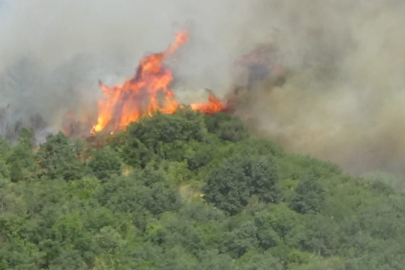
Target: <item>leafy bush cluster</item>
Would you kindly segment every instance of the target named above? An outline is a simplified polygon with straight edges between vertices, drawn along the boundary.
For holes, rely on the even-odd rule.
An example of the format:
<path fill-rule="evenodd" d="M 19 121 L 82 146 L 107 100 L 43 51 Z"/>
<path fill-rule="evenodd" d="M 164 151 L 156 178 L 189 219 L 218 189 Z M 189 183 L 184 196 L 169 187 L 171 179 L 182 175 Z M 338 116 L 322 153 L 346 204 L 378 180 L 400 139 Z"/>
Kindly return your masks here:
<path fill-rule="evenodd" d="M 287 270 L 315 270 L 319 269 L 354 270 L 404 269 L 405 258 L 405 197 L 401 189 L 390 187 L 392 182 L 380 175 L 363 178 L 352 178 L 343 174 L 336 165 L 308 157 L 286 153 L 273 142 L 251 136 L 242 121 L 227 114 L 204 115 L 186 110 L 180 110 L 172 115 L 160 115 L 144 118 L 116 135 L 101 135 L 86 141 L 73 141 L 62 134 L 50 135 L 45 143 L 36 148 L 29 130 L 23 130 L 18 144 L 12 145 L 0 137 L 0 269 L 105 270 L 119 269 L 212 270 L 259 270 L 264 269 Z"/>

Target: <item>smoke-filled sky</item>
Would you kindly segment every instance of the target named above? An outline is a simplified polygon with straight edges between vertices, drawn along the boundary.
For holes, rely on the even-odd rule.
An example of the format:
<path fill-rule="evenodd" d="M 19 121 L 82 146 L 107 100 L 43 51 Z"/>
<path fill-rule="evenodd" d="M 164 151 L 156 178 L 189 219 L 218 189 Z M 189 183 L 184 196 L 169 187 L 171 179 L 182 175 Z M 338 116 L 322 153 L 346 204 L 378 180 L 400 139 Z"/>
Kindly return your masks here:
<path fill-rule="evenodd" d="M 97 83 L 99 79 L 110 86 L 132 76 L 140 58 L 148 53 L 162 51 L 169 45 L 175 32 L 185 29 L 190 31 L 190 41 L 179 53 L 177 61 L 172 63 L 177 81 L 172 87 L 184 99 L 200 99 L 198 89 L 211 88 L 220 98 L 230 91 L 235 81 L 231 71 L 233 62 L 262 43 L 275 43 L 278 49 L 277 62 L 289 71 L 286 83 L 278 88 L 266 83 L 251 93 L 254 106 L 245 109 L 258 122 L 258 128 L 267 136 L 282 143 L 287 150 L 313 155 L 339 163 L 350 172 L 355 173 L 380 169 L 403 174 L 405 159 L 405 110 L 403 105 L 405 101 L 405 2 L 398 0 L 283 0 L 211 0 L 199 1 L 177 0 L 74 0 L 66 1 L 44 0 L 2 0 L 0 6 L 0 131 L 3 135 L 12 136 L 17 124 L 40 126 L 53 131 L 59 130 L 63 119 L 68 111 L 78 109 L 89 100 L 96 100 L 101 94 Z"/>

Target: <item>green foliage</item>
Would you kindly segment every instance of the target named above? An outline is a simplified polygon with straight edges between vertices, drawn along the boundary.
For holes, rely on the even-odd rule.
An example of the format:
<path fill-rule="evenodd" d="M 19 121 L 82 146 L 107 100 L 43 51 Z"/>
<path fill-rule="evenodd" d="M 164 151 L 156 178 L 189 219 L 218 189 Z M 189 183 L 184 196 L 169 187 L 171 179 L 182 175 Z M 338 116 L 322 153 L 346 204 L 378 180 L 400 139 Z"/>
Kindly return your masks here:
<path fill-rule="evenodd" d="M 94 175 L 101 180 L 105 180 L 112 176 L 119 175 L 121 174 L 122 164 L 119 155 L 108 147 L 106 147 L 96 151 L 93 155 L 89 163 L 89 166 L 93 172 Z"/>
<path fill-rule="evenodd" d="M 214 204 L 221 209 L 233 215 L 241 211 L 243 207 L 247 205 L 249 198 L 253 195 L 258 195 L 264 201 L 273 203 L 279 201 L 279 191 L 277 186 L 278 180 L 278 172 L 272 156 L 258 156 L 235 156 L 225 160 L 219 168 L 211 172 L 206 181 L 206 185 L 203 190 L 206 200 Z"/>
<path fill-rule="evenodd" d="M 19 141 L 20 144 L 24 144 L 31 148 L 34 146 L 34 136 L 32 131 L 28 129 L 24 128 L 20 131 L 18 142 Z"/>
<path fill-rule="evenodd" d="M 251 252 L 242 257 L 240 261 L 241 267 L 241 269 L 248 270 L 266 270 L 268 269 L 281 270 L 285 269 L 282 263 L 279 259 L 276 258 L 269 252 L 262 254 L 254 252 Z"/>
<path fill-rule="evenodd" d="M 31 132 L 27 130 L 23 129 L 20 135 L 19 142 L 16 146 L 12 148 L 6 160 L 6 164 L 8 165 L 8 170 L 3 167 L 2 172 L 7 175 L 9 174 L 11 181 L 15 182 L 22 181 L 27 181 L 32 180 L 36 178 L 38 173 L 38 166 L 35 160 L 35 156 L 32 151 L 33 143 L 33 137 Z"/>
<path fill-rule="evenodd" d="M 180 198 L 178 192 L 170 188 L 169 181 L 167 175 L 160 170 L 156 171 L 153 168 L 149 167 L 143 171 L 137 171 L 125 177 L 116 177 L 107 182 L 103 187 L 98 196 L 99 202 L 114 211 L 133 213 L 136 220 L 141 223 L 146 222 L 141 218 L 150 214 L 158 215 L 166 211 L 177 210 L 180 206 Z M 140 225 L 143 230 L 144 226 Z"/>
<path fill-rule="evenodd" d="M 257 138 L 249 138 L 237 144 L 233 144 L 232 146 L 226 154 L 229 155 L 263 155 L 282 156 L 283 154 L 281 147 L 271 141 L 265 139 Z"/>
<path fill-rule="evenodd" d="M 237 228 L 228 233 L 225 234 L 225 238 L 224 245 L 223 249 L 228 252 L 233 256 L 237 258 L 241 257 L 243 255 L 249 251 L 252 251 L 256 249 L 258 245 L 257 236 L 256 238 L 257 232 L 257 228 L 253 222 L 244 222 Z"/>
<path fill-rule="evenodd" d="M 4 181 L 4 180 L 9 178 L 10 177 L 10 173 L 9 168 L 7 165 L 7 160 L 0 159 L 0 182 Z"/>
<path fill-rule="evenodd" d="M 307 251 L 324 256 L 336 255 L 339 244 L 340 239 L 339 232 L 339 228 L 333 219 L 319 215 L 314 216 L 308 215 L 305 221 L 305 234 L 304 239 L 300 241 L 301 247 L 304 251 Z"/>
<path fill-rule="evenodd" d="M 173 115 L 158 114 L 153 117 L 142 118 L 139 122 L 133 123 L 127 127 L 127 131 L 119 135 L 115 140 L 113 144 L 116 149 L 120 152 L 125 162 L 133 166 L 145 167 L 147 163 L 153 160 L 156 154 L 161 159 L 171 159 L 177 161 L 182 161 L 187 148 L 186 142 L 194 141 L 201 142 L 207 139 L 207 131 L 205 127 L 203 115 L 187 110 L 179 110 Z"/>
<path fill-rule="evenodd" d="M 265 249 L 265 250 L 279 245 L 285 243 L 293 247 L 299 247 L 299 243 L 303 240 L 303 238 L 306 233 L 303 225 L 304 221 L 303 217 L 290 209 L 284 204 L 270 206 L 269 208 L 256 213 L 254 220 L 258 230 L 258 239 L 261 248 Z"/>
<path fill-rule="evenodd" d="M 273 269 L 277 270 L 370 269 L 402 269 L 405 264 L 405 196 L 403 192 L 401 178 L 382 174 L 370 174 L 357 179 L 344 175 L 336 165 L 304 156 L 286 153 L 273 142 L 250 136 L 241 120 L 225 114 L 207 116 L 187 110 L 180 110 L 174 114 L 147 117 L 129 126 L 127 130 L 114 135 L 105 134 L 96 136 L 87 142 L 75 142 L 61 134 L 51 135 L 36 153 L 31 131 L 23 130 L 18 143 L 13 146 L 0 137 L 0 269 L 105 270 L 115 269 L 190 270 L 248 270 Z"/>
<path fill-rule="evenodd" d="M 212 251 L 207 251 L 200 254 L 199 258 L 200 262 L 198 266 L 194 269 L 203 270 L 233 270 L 235 269 L 235 265 L 234 261 L 229 255 L 225 254 L 218 254 L 218 252 Z"/>
<path fill-rule="evenodd" d="M 369 173 L 364 175 L 363 177 L 366 181 L 370 183 L 373 189 L 377 192 L 388 193 L 392 193 L 394 189 L 395 190 L 403 192 L 405 191 L 405 179 L 402 177 L 389 174 L 387 173 L 378 172 L 374 173 Z"/>
<path fill-rule="evenodd" d="M 7 154 L 10 150 L 11 148 L 11 144 L 1 136 L 0 137 L 0 158 L 3 159 L 5 158 Z"/>
<path fill-rule="evenodd" d="M 40 146 L 37 155 L 38 162 L 42 170 L 42 175 L 43 175 L 51 179 L 55 179 L 59 177 L 65 180 L 74 180 L 79 179 L 84 176 L 85 171 L 85 167 L 82 161 L 78 158 L 78 154 L 73 143 L 69 141 L 67 137 L 61 133 L 56 134 L 48 136 L 46 142 Z"/>
<path fill-rule="evenodd" d="M 293 195 L 290 205 L 292 209 L 293 209 L 299 213 L 304 214 L 313 214 L 317 213 L 321 210 L 323 201 L 325 197 L 323 188 L 320 184 L 316 178 L 311 175 L 303 177 L 298 184 Z"/>
<path fill-rule="evenodd" d="M 196 170 L 202 167 L 207 165 L 212 159 L 214 155 L 215 150 L 216 150 L 214 145 L 210 144 L 196 143 L 194 143 L 193 152 L 187 159 L 188 168 L 191 170 Z"/>
<path fill-rule="evenodd" d="M 209 132 L 217 135 L 220 139 L 235 142 L 241 141 L 249 136 L 248 131 L 241 119 L 233 117 L 231 115 L 224 113 L 220 113 L 212 115 L 205 115 L 205 123 Z"/>
<path fill-rule="evenodd" d="M 187 183 L 190 179 L 192 177 L 192 173 L 189 171 L 188 166 L 186 161 L 182 161 L 184 162 L 171 162 L 166 165 L 168 167 L 167 170 L 167 174 L 170 179 L 170 182 L 174 184 L 175 186 L 179 186 L 184 183 Z"/>
<path fill-rule="evenodd" d="M 7 159 L 11 149 L 11 144 L 2 137 L 0 135 L 0 181 L 9 178 L 10 174 L 9 169 L 6 163 L 7 161 Z"/>

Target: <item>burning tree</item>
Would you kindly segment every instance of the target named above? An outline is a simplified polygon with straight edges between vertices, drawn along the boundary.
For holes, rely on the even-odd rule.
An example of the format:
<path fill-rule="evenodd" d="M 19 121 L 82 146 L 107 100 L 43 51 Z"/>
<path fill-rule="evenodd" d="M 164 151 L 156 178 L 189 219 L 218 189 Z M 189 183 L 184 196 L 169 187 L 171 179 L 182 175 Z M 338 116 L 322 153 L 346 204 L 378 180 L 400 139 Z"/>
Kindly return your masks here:
<path fill-rule="evenodd" d="M 136 121 L 141 117 L 158 112 L 168 114 L 172 114 L 179 108 L 184 107 L 177 102 L 174 92 L 168 88 L 173 79 L 172 71 L 162 63 L 174 54 L 178 48 L 186 43 L 187 39 L 187 32 L 183 32 L 176 35 L 175 40 L 168 49 L 163 52 L 146 56 L 142 59 L 134 77 L 123 84 L 111 88 L 106 86 L 100 81 L 100 85 L 103 91 L 103 96 L 98 105 L 99 110 L 97 124 L 93 126 L 92 133 L 104 130 L 112 132 L 122 129 L 130 123 Z M 205 104 L 192 104 L 190 109 L 201 111 L 204 113 L 213 113 L 221 111 L 226 108 L 225 104 L 218 100 L 211 94 L 209 98 L 209 102 Z"/>
<path fill-rule="evenodd" d="M 150 116 L 157 112 L 165 114 L 172 114 L 185 106 L 178 103 L 175 95 L 170 86 L 174 79 L 172 70 L 163 63 L 172 56 L 182 46 L 187 43 L 188 37 L 187 31 L 176 34 L 174 42 L 163 52 L 148 55 L 142 58 L 134 76 L 122 84 L 111 87 L 106 86 L 100 80 L 99 84 L 102 91 L 102 96 L 98 103 L 98 112 L 96 117 L 83 117 L 82 113 L 79 119 L 72 111 L 66 116 L 64 128 L 64 132 L 71 135 L 79 133 L 83 136 L 83 129 L 87 135 L 90 129 L 92 134 L 100 132 L 114 133 L 125 128 L 129 124 L 136 121 L 145 116 Z M 212 114 L 225 111 L 234 111 L 235 107 L 243 107 L 248 100 L 250 90 L 256 84 L 268 78 L 270 73 L 279 77 L 283 70 L 274 63 L 274 47 L 267 45 L 262 45 L 249 54 L 242 57 L 235 65 L 240 72 L 248 75 L 247 85 L 236 85 L 224 102 L 217 99 L 213 93 L 209 93 L 208 102 L 199 104 L 190 104 L 190 110 L 199 111 L 205 114 Z"/>

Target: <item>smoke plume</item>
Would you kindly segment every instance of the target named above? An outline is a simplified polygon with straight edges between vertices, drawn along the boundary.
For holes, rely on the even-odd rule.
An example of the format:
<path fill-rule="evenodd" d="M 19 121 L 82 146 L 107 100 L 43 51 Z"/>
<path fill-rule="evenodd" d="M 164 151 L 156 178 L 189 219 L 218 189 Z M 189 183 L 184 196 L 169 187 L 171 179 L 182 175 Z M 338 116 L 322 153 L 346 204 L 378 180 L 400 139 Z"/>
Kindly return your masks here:
<path fill-rule="evenodd" d="M 133 75 L 138 62 L 145 54 L 164 50 L 170 43 L 176 30 L 190 30 L 190 42 L 170 64 L 175 70 L 176 83 L 172 87 L 184 102 L 202 98 L 200 89 L 210 88 L 221 98 L 232 90 L 237 81 L 231 69 L 236 59 L 254 49 L 258 44 L 269 43 L 277 47 L 276 62 L 286 70 L 286 83 L 276 86 L 267 80 L 249 91 L 249 103 L 242 109 L 258 123 L 258 131 L 281 143 L 289 150 L 312 155 L 339 163 L 350 172 L 357 173 L 372 169 L 405 172 L 402 165 L 405 161 L 404 117 L 405 85 L 405 8 L 402 0 L 353 1 L 347 0 L 252 0 L 248 1 L 218 0 L 193 1 L 181 0 L 115 0 L 62 1 L 40 0 L 2 0 L 0 7 L 0 133 L 13 140 L 18 129 L 23 126 L 54 132 L 61 129 L 64 117 L 71 111 L 96 110 L 86 105 L 100 98 L 98 79 L 109 85 L 116 84 Z"/>
<path fill-rule="evenodd" d="M 283 144 L 287 149 L 309 154 L 339 163 L 350 172 L 355 173 L 379 169 L 399 173 L 405 172 L 403 165 L 405 161 L 405 140 L 402 135 L 405 129 L 404 113 L 405 91 L 405 31 L 402 26 L 405 22 L 403 1 L 378 1 L 299 1 L 283 1 L 283 4 L 269 4 L 276 17 L 270 16 L 268 24 L 279 24 L 281 58 L 284 66 L 291 69 L 285 84 L 280 87 L 272 87 L 264 84 L 260 87 L 268 91 L 257 91 L 252 114 L 259 122 L 259 128 L 264 132 Z"/>

